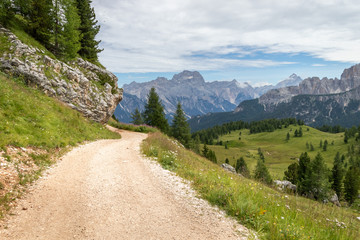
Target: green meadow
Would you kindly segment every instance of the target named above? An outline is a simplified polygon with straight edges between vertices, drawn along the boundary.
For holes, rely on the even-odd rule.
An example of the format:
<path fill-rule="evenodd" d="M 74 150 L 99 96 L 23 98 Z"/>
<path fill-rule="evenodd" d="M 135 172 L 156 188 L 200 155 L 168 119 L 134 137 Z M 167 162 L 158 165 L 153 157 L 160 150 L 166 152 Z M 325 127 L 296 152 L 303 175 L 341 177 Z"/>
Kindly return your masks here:
<path fill-rule="evenodd" d="M 218 141 L 222 141 L 222 145 L 207 145 L 211 150 L 215 151 L 217 158 L 219 164 L 224 163 L 227 157 L 230 164 L 234 165 L 239 157 L 243 156 L 251 172 L 255 169 L 258 157 L 258 148 L 261 148 L 265 157 L 265 162 L 270 172 L 274 179 L 283 179 L 283 173 L 289 165 L 298 159 L 301 153 L 308 152 L 312 160 L 319 151 L 330 168 L 332 166 L 334 158 L 337 152 L 346 155 L 348 151 L 348 147 L 353 144 L 353 139 L 346 144 L 344 142 L 344 133 L 337 134 L 322 132 L 316 129 L 302 125 L 303 137 L 294 137 L 294 132 L 299 126 L 290 125 L 289 127 L 269 132 L 250 134 L 248 129 L 233 131 L 229 134 L 219 137 Z M 326 152 L 320 145 L 320 141 L 324 143 L 326 139 L 328 143 Z M 286 140 L 287 133 L 290 133 L 290 139 Z M 314 148 L 312 152 L 310 148 L 311 143 Z M 308 149 L 306 143 L 308 143 Z M 227 149 L 225 147 L 226 143 Z"/>

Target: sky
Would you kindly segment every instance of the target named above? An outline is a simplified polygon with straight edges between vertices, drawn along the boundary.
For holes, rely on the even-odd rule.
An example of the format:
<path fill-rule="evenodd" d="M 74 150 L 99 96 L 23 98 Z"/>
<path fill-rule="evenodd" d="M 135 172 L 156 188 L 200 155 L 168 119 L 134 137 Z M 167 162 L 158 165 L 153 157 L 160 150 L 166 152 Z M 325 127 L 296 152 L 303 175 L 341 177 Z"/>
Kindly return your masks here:
<path fill-rule="evenodd" d="M 303 78 L 316 76 L 320 77 L 339 78 L 344 69 L 360 62 L 360 4 L 358 0 L 228 0 L 221 1 L 216 0 L 93 0 L 92 5 L 95 9 L 96 17 L 101 28 L 97 38 L 101 40 L 100 47 L 104 49 L 99 55 L 100 62 L 119 77 L 119 86 L 133 81 L 142 82 L 164 77 L 171 79 L 173 75 L 184 70 L 199 71 L 206 81 L 225 80 L 235 79 L 241 82 L 247 82 L 254 86 L 276 83 L 295 73 Z"/>

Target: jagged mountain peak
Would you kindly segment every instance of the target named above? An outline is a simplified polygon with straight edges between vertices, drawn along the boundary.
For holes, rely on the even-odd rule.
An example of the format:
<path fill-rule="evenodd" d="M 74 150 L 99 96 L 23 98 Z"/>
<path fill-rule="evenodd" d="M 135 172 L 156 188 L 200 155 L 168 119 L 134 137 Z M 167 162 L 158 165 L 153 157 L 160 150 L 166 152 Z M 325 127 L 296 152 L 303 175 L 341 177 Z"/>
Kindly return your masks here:
<path fill-rule="evenodd" d="M 278 88 L 286 87 L 291 86 L 298 86 L 299 84 L 302 80 L 303 79 L 296 74 L 294 73 L 289 76 L 289 77 L 278 83 L 275 87 Z"/>

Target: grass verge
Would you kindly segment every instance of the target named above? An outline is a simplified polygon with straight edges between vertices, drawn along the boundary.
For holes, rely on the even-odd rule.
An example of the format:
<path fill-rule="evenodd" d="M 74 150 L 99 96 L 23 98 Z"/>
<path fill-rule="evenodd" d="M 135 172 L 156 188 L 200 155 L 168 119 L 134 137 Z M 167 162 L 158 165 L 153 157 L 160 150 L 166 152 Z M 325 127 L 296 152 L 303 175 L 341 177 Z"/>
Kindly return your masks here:
<path fill-rule="evenodd" d="M 234 217 L 242 224 L 256 231 L 261 239 L 360 239 L 360 221 L 355 217 L 360 217 L 349 209 L 339 208 L 330 204 L 322 204 L 305 198 L 294 196 L 284 194 L 256 182 L 230 173 L 225 171 L 217 165 L 201 157 L 194 153 L 183 148 L 176 142 L 158 132 L 150 135 L 144 142 L 142 146 L 142 150 L 147 156 L 155 158 L 166 168 L 175 172 L 181 177 L 191 181 L 194 188 L 199 194 L 203 198 L 225 210 L 227 214 Z"/>
<path fill-rule="evenodd" d="M 111 126 L 120 129 L 132 131 L 136 132 L 149 133 L 153 133 L 158 131 L 157 129 L 147 125 L 137 125 L 122 123 L 117 121 L 112 118 L 111 118 L 108 123 Z"/>

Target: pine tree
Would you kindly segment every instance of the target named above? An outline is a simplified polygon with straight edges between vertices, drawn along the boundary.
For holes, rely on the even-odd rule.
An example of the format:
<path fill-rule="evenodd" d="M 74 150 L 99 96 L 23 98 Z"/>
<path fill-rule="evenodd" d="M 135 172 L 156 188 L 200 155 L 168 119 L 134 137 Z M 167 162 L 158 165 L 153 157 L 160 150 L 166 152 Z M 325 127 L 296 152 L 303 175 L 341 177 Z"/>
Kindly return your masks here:
<path fill-rule="evenodd" d="M 310 171 L 310 162 L 311 162 L 310 158 L 307 153 L 307 152 L 300 154 L 299 162 L 297 178 L 297 181 L 295 181 L 298 185 L 298 192 L 301 194 L 303 194 L 309 190 L 309 181 L 308 176 Z"/>
<path fill-rule="evenodd" d="M 135 113 L 131 113 L 131 117 L 132 119 L 131 123 L 135 124 L 136 125 L 140 125 L 144 123 L 142 116 L 139 110 L 138 109 L 137 107 L 134 112 Z"/>
<path fill-rule="evenodd" d="M 229 164 L 229 159 L 227 157 L 225 160 L 226 165 L 227 164 Z"/>
<path fill-rule="evenodd" d="M 235 167 L 236 172 L 241 174 L 246 177 L 249 177 L 250 175 L 250 173 L 246 163 L 243 157 L 240 157 L 237 161 Z"/>
<path fill-rule="evenodd" d="M 259 159 L 257 162 L 256 168 L 254 174 L 254 178 L 257 180 L 267 184 L 271 184 L 272 183 L 272 179 L 270 174 L 263 160 Z"/>
<path fill-rule="evenodd" d="M 13 3 L 17 12 L 25 18 L 28 18 L 31 8 L 31 2 L 34 0 L 13 0 Z"/>
<path fill-rule="evenodd" d="M 167 133 L 169 132 L 169 125 L 165 117 L 164 110 L 163 105 L 162 107 L 161 101 L 158 95 L 155 90 L 155 88 L 151 88 L 151 89 L 148 96 L 148 101 L 146 105 L 145 104 L 144 118 L 144 122 L 148 125 L 155 127 L 156 127 L 162 131 L 162 132 Z"/>
<path fill-rule="evenodd" d="M 178 102 L 176 112 L 174 116 L 171 128 L 171 135 L 187 148 L 191 147 L 190 146 L 190 138 L 191 140 L 190 129 L 189 124 L 187 123 L 185 115 L 181 106 L 180 102 Z"/>
<path fill-rule="evenodd" d="M 360 187 L 360 177 L 359 179 L 360 173 L 360 169 L 356 167 L 352 166 L 351 166 L 346 173 L 344 183 L 345 195 L 345 199 L 351 204 L 357 199 Z"/>
<path fill-rule="evenodd" d="M 343 181 L 345 173 L 344 167 L 340 157 L 340 153 L 338 151 L 335 157 L 332 171 L 331 183 L 332 181 L 332 188 L 336 193 L 339 198 L 341 198 L 343 195 Z"/>
<path fill-rule="evenodd" d="M 294 184 L 297 185 L 298 183 L 299 175 L 298 177 L 299 171 L 299 165 L 296 161 L 288 166 L 288 168 L 284 173 L 284 179 L 289 181 Z"/>
<path fill-rule="evenodd" d="M 77 7 L 80 18 L 81 24 L 79 29 L 81 33 L 81 48 L 78 53 L 82 57 L 92 62 L 98 62 L 98 53 L 102 51 L 98 46 L 100 41 L 95 40 L 96 35 L 100 32 L 100 26 L 96 24 L 99 22 L 96 19 L 95 12 L 91 5 L 92 0 L 76 0 Z"/>
<path fill-rule="evenodd" d="M 326 165 L 322 157 L 319 152 L 311 163 L 310 165 L 311 167 L 311 171 L 309 176 L 309 180 L 311 184 L 310 192 L 316 200 L 323 200 L 327 198 L 330 190 L 329 174 Z"/>
<path fill-rule="evenodd" d="M 65 20 L 67 21 L 63 25 L 63 29 L 59 33 L 58 41 L 59 46 L 58 47 L 61 51 L 63 53 L 63 57 L 68 60 L 71 60 L 77 57 L 77 52 L 81 49 L 80 37 L 81 39 L 80 32 L 78 29 L 80 26 L 80 19 L 74 0 L 62 0 L 63 4 Z"/>
<path fill-rule="evenodd" d="M 43 44 L 46 48 L 50 48 L 51 46 L 50 40 L 52 36 L 52 33 L 54 21 L 54 16 L 52 12 L 53 5 L 51 0 L 35 0 L 37 1 L 32 1 L 30 10 L 29 14 L 29 18 L 30 32 L 33 37 Z"/>
<path fill-rule="evenodd" d="M 289 141 L 290 140 L 290 136 L 289 131 L 286 136 L 286 141 Z"/>
<path fill-rule="evenodd" d="M 9 0 L 2 0 L 0 3 L 0 24 L 2 24 L 6 27 L 9 23 L 11 19 L 12 19 L 14 15 L 14 11 L 12 7 L 11 1 Z"/>
<path fill-rule="evenodd" d="M 325 140 L 323 146 L 323 151 L 327 151 L 328 142 L 329 141 Z"/>

